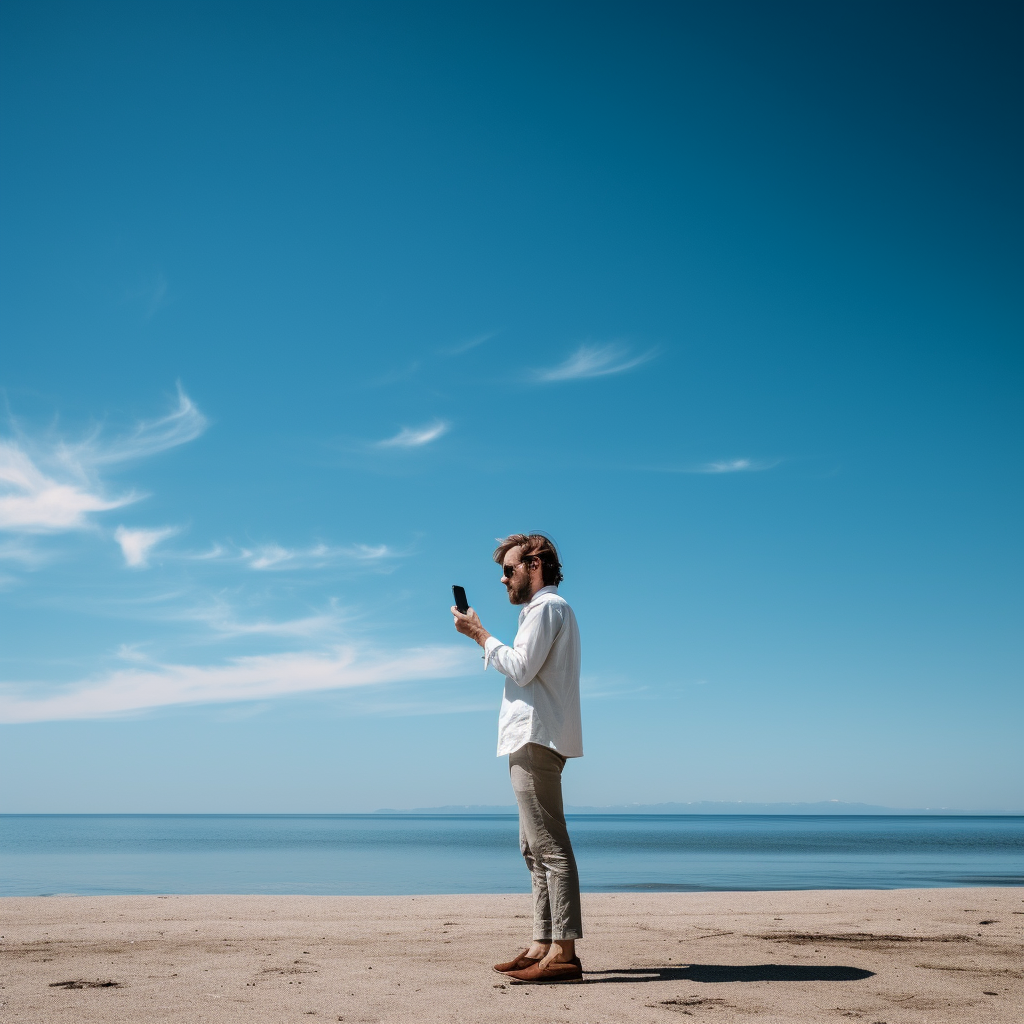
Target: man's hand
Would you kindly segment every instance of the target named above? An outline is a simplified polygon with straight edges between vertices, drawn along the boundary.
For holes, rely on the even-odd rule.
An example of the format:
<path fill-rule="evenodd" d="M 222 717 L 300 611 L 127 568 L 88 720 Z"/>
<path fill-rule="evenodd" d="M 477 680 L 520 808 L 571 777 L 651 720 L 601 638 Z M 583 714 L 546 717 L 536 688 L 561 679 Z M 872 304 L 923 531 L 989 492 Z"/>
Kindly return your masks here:
<path fill-rule="evenodd" d="M 490 634 L 484 629 L 476 612 L 471 608 L 464 614 L 458 611 L 456 607 L 452 605 L 451 609 L 454 619 L 454 624 L 457 631 L 471 638 L 483 647 Z"/>

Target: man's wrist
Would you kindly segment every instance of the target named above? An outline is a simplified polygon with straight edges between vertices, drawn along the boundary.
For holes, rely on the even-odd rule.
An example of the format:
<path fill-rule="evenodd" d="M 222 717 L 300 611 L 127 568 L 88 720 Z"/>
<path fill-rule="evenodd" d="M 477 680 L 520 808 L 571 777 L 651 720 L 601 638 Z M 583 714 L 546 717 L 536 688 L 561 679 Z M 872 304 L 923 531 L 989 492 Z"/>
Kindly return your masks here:
<path fill-rule="evenodd" d="M 487 641 L 491 635 L 483 627 L 479 627 L 473 634 L 473 638 L 481 647 L 485 647 Z"/>

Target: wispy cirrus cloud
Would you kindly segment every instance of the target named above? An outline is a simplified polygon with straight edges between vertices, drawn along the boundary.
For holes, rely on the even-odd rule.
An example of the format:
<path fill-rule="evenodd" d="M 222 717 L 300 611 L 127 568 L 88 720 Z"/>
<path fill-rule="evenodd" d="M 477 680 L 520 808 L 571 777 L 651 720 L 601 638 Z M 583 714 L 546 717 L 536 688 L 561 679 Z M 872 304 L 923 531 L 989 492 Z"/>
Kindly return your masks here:
<path fill-rule="evenodd" d="M 760 460 L 745 458 L 716 461 L 700 464 L 683 471 L 687 472 L 709 474 L 716 474 L 746 472 L 758 472 L 774 468 L 782 461 L 778 459 Z"/>
<path fill-rule="evenodd" d="M 134 285 L 126 287 L 123 294 L 123 300 L 126 305 L 140 313 L 144 319 L 150 319 L 167 304 L 170 289 L 167 277 L 161 271 L 152 275 L 138 278 Z"/>
<path fill-rule="evenodd" d="M 177 407 L 167 416 L 151 421 L 141 421 L 128 434 L 106 440 L 98 428 L 82 441 L 69 443 L 61 439 L 30 439 L 21 433 L 9 439 L 0 439 L 0 530 L 21 533 L 58 533 L 86 529 L 92 526 L 91 514 L 117 509 L 137 501 L 141 496 L 134 492 L 112 496 L 107 493 L 98 473 L 101 467 L 147 457 L 195 439 L 206 428 L 206 420 L 179 386 Z"/>
<path fill-rule="evenodd" d="M 333 612 L 285 620 L 260 619 L 252 621 L 242 621 L 229 615 L 212 615 L 205 622 L 222 637 L 228 638 L 248 636 L 287 637 L 301 638 L 322 637 L 327 633 L 337 632 L 341 625 L 341 617 Z"/>
<path fill-rule="evenodd" d="M 217 561 L 230 556 L 231 552 L 221 544 L 214 542 L 206 551 L 187 553 L 181 556 L 189 560 L 198 561 Z"/>
<path fill-rule="evenodd" d="M 179 384 L 177 392 L 178 404 L 167 416 L 154 420 L 139 422 L 132 431 L 123 436 L 104 442 L 97 434 L 80 445 L 61 447 L 73 466 L 110 464 L 145 458 L 192 441 L 203 433 L 208 425 L 207 419 L 198 409 Z"/>
<path fill-rule="evenodd" d="M 248 619 L 223 596 L 219 596 L 209 602 L 164 614 L 163 620 L 200 623 L 211 630 L 216 640 L 232 639 L 240 637 L 299 638 L 318 638 L 324 640 L 332 636 L 337 637 L 350 619 L 332 599 L 327 609 L 314 614 L 288 619 L 276 619 L 266 618 Z"/>
<path fill-rule="evenodd" d="M 166 304 L 169 290 L 169 283 L 164 273 L 158 273 L 141 292 L 141 297 L 144 301 L 146 318 L 151 318 Z"/>
<path fill-rule="evenodd" d="M 779 466 L 784 460 L 777 458 L 769 459 L 737 458 L 700 463 L 681 465 L 641 466 L 637 468 L 643 471 L 678 474 L 697 474 L 712 475 L 766 471 Z"/>
<path fill-rule="evenodd" d="M 373 545 L 364 544 L 334 545 L 319 543 L 304 547 L 291 548 L 275 543 L 266 543 L 249 547 L 226 543 L 214 543 L 205 551 L 181 553 L 175 556 L 191 561 L 208 562 L 238 563 L 255 570 L 316 569 L 339 563 L 372 563 L 400 557 L 401 553 L 385 544 Z"/>
<path fill-rule="evenodd" d="M 432 423 L 418 428 L 403 427 L 395 436 L 376 442 L 376 448 L 414 448 L 421 447 L 436 440 L 449 431 L 449 425 L 446 421 L 437 420 Z"/>
<path fill-rule="evenodd" d="M 167 527 L 155 529 L 127 528 L 121 525 L 115 530 L 114 537 L 121 548 L 127 566 L 135 568 L 145 568 L 148 564 L 148 557 L 153 548 L 162 541 L 178 533 L 178 527 Z"/>
<path fill-rule="evenodd" d="M 78 681 L 53 692 L 35 696 L 38 686 L 9 684 L 0 685 L 0 722 L 8 724 L 75 719 L 94 719 L 176 705 L 247 701 L 285 697 L 304 693 L 464 675 L 478 670 L 478 661 L 461 646 L 411 648 L 387 654 L 346 646 L 322 652 L 307 651 L 236 658 L 219 665 L 154 664 L 115 670 L 99 677 Z"/>
<path fill-rule="evenodd" d="M 497 332 L 490 332 L 475 336 L 455 345 L 441 350 L 440 354 L 447 357 L 450 357 L 463 354 L 476 348 L 490 340 L 496 336 Z"/>
<path fill-rule="evenodd" d="M 583 344 L 563 362 L 554 367 L 536 371 L 536 380 L 547 383 L 585 379 L 605 376 L 626 372 L 654 358 L 656 351 L 652 350 L 643 353 L 635 354 L 630 351 L 629 347 L 619 343 L 608 343 L 604 344 Z"/>
<path fill-rule="evenodd" d="M 54 474 L 46 472 L 16 441 L 0 441 L 0 529 L 13 532 L 34 533 L 51 533 L 82 529 L 90 525 L 88 514 L 117 508 L 137 500 L 133 494 L 112 498 L 104 496 L 95 482 L 76 479 L 60 479 Z"/>
<path fill-rule="evenodd" d="M 0 543 L 0 561 L 7 561 L 18 562 L 27 567 L 37 567 L 49 560 L 47 555 L 37 547 L 34 543 L 23 537 Z"/>
<path fill-rule="evenodd" d="M 335 561 L 347 560 L 363 562 L 376 561 L 394 556 L 394 552 L 385 545 L 370 546 L 361 544 L 339 547 L 320 544 L 304 549 L 289 549 L 271 543 L 252 549 L 242 549 L 242 557 L 251 568 L 261 570 L 321 567 Z"/>

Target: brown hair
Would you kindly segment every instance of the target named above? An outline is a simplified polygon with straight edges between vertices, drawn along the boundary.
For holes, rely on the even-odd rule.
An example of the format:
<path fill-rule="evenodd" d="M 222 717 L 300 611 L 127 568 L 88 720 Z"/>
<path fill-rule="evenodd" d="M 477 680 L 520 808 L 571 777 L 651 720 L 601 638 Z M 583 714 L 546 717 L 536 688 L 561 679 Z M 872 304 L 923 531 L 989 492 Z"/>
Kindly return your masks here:
<path fill-rule="evenodd" d="M 508 551 L 519 545 L 524 561 L 535 558 L 540 560 L 542 567 L 542 578 L 545 586 L 556 586 L 563 580 L 562 567 L 555 544 L 548 536 L 536 534 L 512 534 L 500 541 L 493 554 L 493 560 L 498 564 L 502 564 Z"/>

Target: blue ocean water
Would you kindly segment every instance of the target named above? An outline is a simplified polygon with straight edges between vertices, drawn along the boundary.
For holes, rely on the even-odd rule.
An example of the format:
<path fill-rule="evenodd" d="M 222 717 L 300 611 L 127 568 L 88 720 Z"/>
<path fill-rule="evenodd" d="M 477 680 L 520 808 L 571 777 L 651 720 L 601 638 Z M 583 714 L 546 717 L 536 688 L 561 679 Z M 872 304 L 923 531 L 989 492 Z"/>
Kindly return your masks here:
<path fill-rule="evenodd" d="M 528 892 L 529 880 L 519 852 L 515 815 L 368 815 L 0 815 L 0 895 L 199 893 L 330 894 L 349 895 Z M 570 815 L 569 821 L 584 891 L 677 891 L 937 887 L 1024 884 L 1024 816 Z"/>

